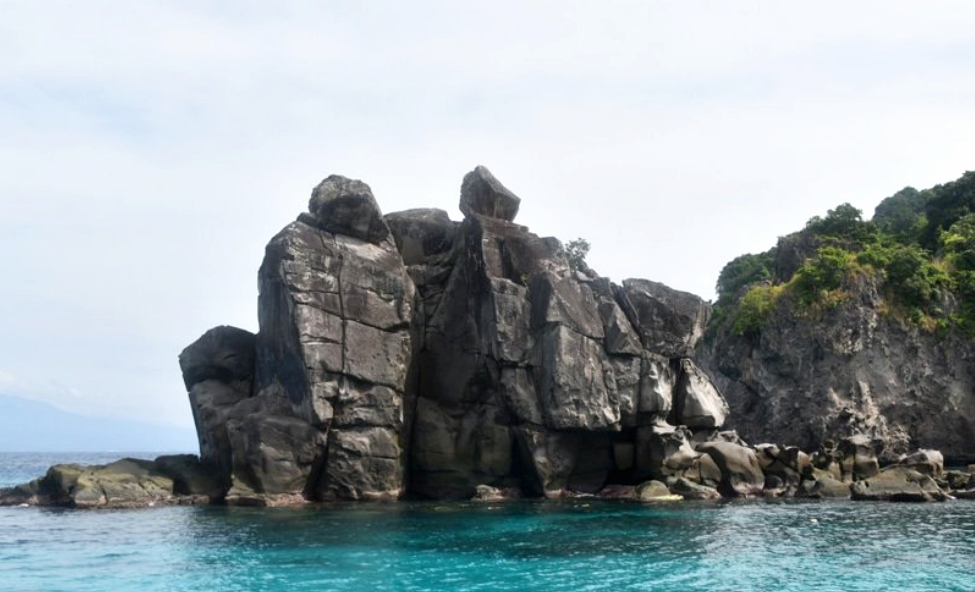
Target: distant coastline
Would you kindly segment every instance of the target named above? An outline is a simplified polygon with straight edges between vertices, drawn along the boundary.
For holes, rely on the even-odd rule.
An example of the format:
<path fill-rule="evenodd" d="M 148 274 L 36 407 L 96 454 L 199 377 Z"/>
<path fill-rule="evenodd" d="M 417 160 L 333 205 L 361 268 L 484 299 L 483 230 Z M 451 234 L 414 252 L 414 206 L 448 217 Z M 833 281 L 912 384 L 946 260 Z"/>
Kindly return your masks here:
<path fill-rule="evenodd" d="M 89 417 L 64 411 L 45 403 L 7 394 L 0 394 L 0 452 L 65 453 L 113 452 L 118 459 L 118 453 L 162 450 L 197 454 L 198 448 L 195 429 L 172 426 L 165 426 L 116 418 Z"/>

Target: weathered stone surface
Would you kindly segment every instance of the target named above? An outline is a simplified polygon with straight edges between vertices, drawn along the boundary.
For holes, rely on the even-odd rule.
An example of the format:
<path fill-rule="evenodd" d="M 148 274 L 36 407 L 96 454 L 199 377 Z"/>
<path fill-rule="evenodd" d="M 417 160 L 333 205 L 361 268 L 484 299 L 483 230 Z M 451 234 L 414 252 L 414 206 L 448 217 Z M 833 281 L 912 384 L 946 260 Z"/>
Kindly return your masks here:
<path fill-rule="evenodd" d="M 733 496 L 750 496 L 760 494 L 764 486 L 765 478 L 756 454 L 753 449 L 729 442 L 707 442 L 696 447 L 698 452 L 706 453 L 714 460 L 721 472 L 722 478 L 719 489 L 723 494 Z"/>
<path fill-rule="evenodd" d="M 520 204 L 520 199 L 497 180 L 486 167 L 479 165 L 464 177 L 461 190 L 460 209 L 465 216 L 477 214 L 512 222 L 517 215 Z"/>
<path fill-rule="evenodd" d="M 483 331 L 484 351 L 496 360 L 513 364 L 523 365 L 527 363 L 535 343 L 535 337 L 530 327 L 530 302 L 527 288 L 505 278 L 490 278 L 490 292 L 487 296 L 486 310 L 493 313 L 493 323 L 487 323 Z"/>
<path fill-rule="evenodd" d="M 596 301 L 589 287 L 568 277 L 560 277 L 552 273 L 538 273 L 531 279 L 532 326 L 534 330 L 543 329 L 551 324 L 560 324 L 575 332 L 595 340 L 602 340 L 604 336 L 603 324 L 597 308 Z"/>
<path fill-rule="evenodd" d="M 528 426 L 514 427 L 515 439 L 518 451 L 527 470 L 522 488 L 531 495 L 550 497 L 560 497 L 568 483 L 579 457 L 579 437 L 575 434 L 555 432 Z"/>
<path fill-rule="evenodd" d="M 328 456 L 322 480 L 318 487 L 318 497 L 325 500 L 395 500 L 403 493 L 404 483 L 402 453 L 398 440 L 399 434 L 391 428 L 379 427 L 332 429 L 328 436 Z"/>
<path fill-rule="evenodd" d="M 208 499 L 218 499 L 224 494 L 224 485 L 218 474 L 202 464 L 196 455 L 182 454 L 180 455 L 167 455 L 158 457 L 153 461 L 157 472 L 171 479 L 173 483 L 172 492 L 178 496 L 204 496 Z"/>
<path fill-rule="evenodd" d="M 710 487 L 693 482 L 685 478 L 681 477 L 676 479 L 669 488 L 672 493 L 681 496 L 685 499 L 692 500 L 712 500 L 719 499 L 722 495 L 714 488 Z"/>
<path fill-rule="evenodd" d="M 81 471 L 68 492 L 72 499 L 75 507 L 111 507 L 140 506 L 171 501 L 173 497 L 173 483 L 171 479 L 161 474 L 151 462 L 134 459 L 123 459 L 104 466 L 87 468 Z"/>
<path fill-rule="evenodd" d="M 409 331 L 387 332 L 353 321 L 344 321 L 343 355 L 344 359 L 343 371 L 347 375 L 360 380 L 402 390 L 404 386 L 410 358 L 411 341 Z"/>
<path fill-rule="evenodd" d="M 801 483 L 796 493 L 797 497 L 820 499 L 847 499 L 851 497 L 850 483 L 839 480 L 834 473 L 818 469 L 813 469 L 809 479 L 804 479 Z"/>
<path fill-rule="evenodd" d="M 943 475 L 944 471 L 944 457 L 939 451 L 926 449 L 922 449 L 908 455 L 900 460 L 900 464 L 913 470 L 931 477 L 939 477 Z"/>
<path fill-rule="evenodd" d="M 794 488 L 799 485 L 808 464 L 808 456 L 794 448 L 784 449 L 774 444 L 760 444 L 753 447 L 762 470 L 766 477 L 766 489 L 781 489 Z"/>
<path fill-rule="evenodd" d="M 928 331 L 912 322 L 902 323 L 900 315 L 884 313 L 892 308 L 883 285 L 870 274 L 856 274 L 841 288 L 846 297 L 820 315 L 796 315 L 790 299 L 781 299 L 762 325 L 760 336 L 738 336 L 726 325 L 714 330 L 715 335 L 694 360 L 705 369 L 730 403 L 730 425 L 751 440 L 770 440 L 798 445 L 807 450 L 816 450 L 824 439 L 862 434 L 882 439 L 886 444 L 878 460 L 890 463 L 917 447 L 940 450 L 948 462 L 967 462 L 975 456 L 975 347 L 970 339 Z"/>
<path fill-rule="evenodd" d="M 180 353 L 179 361 L 187 391 L 191 389 L 193 385 L 206 380 L 215 380 L 230 384 L 239 383 L 249 383 L 254 373 L 255 343 L 255 335 L 249 331 L 229 326 L 222 326 L 211 329 Z"/>
<path fill-rule="evenodd" d="M 199 443 L 201 462 L 215 472 L 224 483 L 229 485 L 232 462 L 232 450 L 227 427 L 228 421 L 235 415 L 234 410 L 236 405 L 247 398 L 247 394 L 225 383 L 215 380 L 206 380 L 192 385 L 189 392 L 189 400 L 195 423 Z"/>
<path fill-rule="evenodd" d="M 641 501 L 653 501 L 663 499 L 672 499 L 672 495 L 669 489 L 665 483 L 654 480 L 642 483 L 636 487 L 636 492 L 637 498 Z"/>
<path fill-rule="evenodd" d="M 338 175 L 331 175 L 322 181 L 313 191 L 309 203 L 309 210 L 315 218 L 322 229 L 332 233 L 343 234 L 374 243 L 382 242 L 389 235 L 389 230 L 384 221 L 381 212 L 369 186 L 361 181 L 349 179 Z"/>
<path fill-rule="evenodd" d="M 404 436 L 407 381 L 413 359 L 414 287 L 399 253 L 383 233 L 386 228 L 367 186 L 332 176 L 316 189 L 310 206 L 321 224 L 304 223 L 305 217 L 285 228 L 269 243 L 259 275 L 260 289 L 255 392 L 258 398 L 287 401 L 289 411 L 276 411 L 275 422 L 294 419 L 290 432 L 303 434 L 312 445 L 293 458 L 281 460 L 292 468 L 269 479 L 275 484 L 267 492 L 260 476 L 246 476 L 244 466 L 261 458 L 253 452 L 235 453 L 235 473 L 241 473 L 243 488 L 270 494 L 305 494 L 331 498 L 345 496 L 355 499 L 396 497 L 405 491 L 403 454 L 380 456 L 378 445 L 349 449 L 348 434 L 393 432 L 400 451 Z M 238 424 L 257 431 L 262 421 L 244 418 Z M 379 477 L 365 473 L 355 465 L 372 467 Z M 236 436 L 237 446 L 244 446 L 247 438 Z M 285 450 L 268 452 L 280 456 Z M 375 487 L 388 487 L 385 493 Z"/>
<path fill-rule="evenodd" d="M 387 214 L 384 219 L 394 238 L 398 250 L 406 266 L 424 263 L 431 257 L 448 253 L 453 247 L 457 224 L 449 219 L 448 213 L 440 209 L 413 209 Z"/>
<path fill-rule="evenodd" d="M 350 377 L 343 376 L 338 378 L 337 393 L 333 400 L 334 408 L 333 425 L 344 427 L 387 427 L 398 431 L 404 424 L 404 414 L 403 394 L 387 386 L 358 381 Z"/>
<path fill-rule="evenodd" d="M 606 366 L 608 361 L 600 344 L 561 325 L 557 325 L 547 329 L 540 339 L 541 351 L 536 381 L 547 427 L 555 429 L 618 430 L 620 422 L 618 394 L 607 385 Z"/>
<path fill-rule="evenodd" d="M 612 374 L 608 375 L 611 391 L 616 391 L 620 412 L 620 421 L 622 426 L 628 428 L 637 426 L 641 418 L 641 379 L 642 361 L 640 357 L 634 356 L 609 356 L 609 370 Z"/>
<path fill-rule="evenodd" d="M 532 372 L 525 368 L 519 367 L 505 367 L 501 368 L 500 393 L 507 408 L 518 422 L 532 424 L 540 426 L 544 423 Z"/>
<path fill-rule="evenodd" d="M 856 435 L 841 439 L 837 449 L 842 474 L 845 480 L 869 478 L 879 473 L 879 463 L 877 457 L 883 449 L 884 443 L 881 439 L 871 438 L 864 435 Z"/>
<path fill-rule="evenodd" d="M 659 355 L 670 358 L 690 357 L 704 333 L 704 329 L 709 317 L 709 306 L 700 298 L 692 294 L 675 290 L 656 282 L 638 279 L 626 279 L 623 283 L 620 293 L 620 300 L 626 313 L 640 336 L 644 348 Z"/>
<path fill-rule="evenodd" d="M 231 419 L 227 426 L 233 452 L 232 483 L 227 495 L 228 501 L 242 500 L 245 504 L 263 494 L 301 494 L 309 490 L 309 481 L 324 452 L 323 436 L 320 431 L 301 419 L 289 416 L 252 413 L 240 419 Z"/>
<path fill-rule="evenodd" d="M 473 495 L 474 487 L 479 484 L 498 485 L 511 473 L 513 454 L 513 435 L 510 429 L 498 421 L 499 408 L 491 403 L 467 407 L 441 403 L 422 397 L 418 399 L 410 453 L 411 477 L 410 490 L 421 497 L 440 499 L 466 499 Z"/>
<path fill-rule="evenodd" d="M 680 362 L 681 372 L 676 386 L 673 413 L 676 424 L 685 425 L 693 429 L 719 428 L 723 426 L 729 411 L 727 403 L 711 382 L 707 375 L 697 368 L 691 360 L 685 359 Z"/>
<path fill-rule="evenodd" d="M 868 479 L 855 482 L 850 486 L 853 500 L 917 502 L 946 501 L 949 497 L 930 476 L 917 472 L 906 466 L 897 465 L 887 468 Z"/>
<path fill-rule="evenodd" d="M 965 471 L 949 470 L 945 470 L 939 478 L 935 478 L 936 481 L 943 490 L 950 491 L 966 490 L 975 488 L 975 476 Z M 913 470 L 917 470 L 915 467 Z"/>
<path fill-rule="evenodd" d="M 642 351 L 639 337 L 628 319 L 616 300 L 618 288 L 604 278 L 599 278 L 589 284 L 597 300 L 598 313 L 603 325 L 603 332 L 605 336 L 605 345 L 607 352 L 611 354 L 640 355 Z"/>
<path fill-rule="evenodd" d="M 475 487 L 475 495 L 471 499 L 472 501 L 487 502 L 494 502 L 509 501 L 521 499 L 522 495 L 519 489 L 515 488 L 500 488 L 482 484 Z"/>
<path fill-rule="evenodd" d="M 720 468 L 711 455 L 704 453 L 699 456 L 696 462 L 689 470 L 684 472 L 685 477 L 706 486 L 717 488 L 722 479 L 722 473 Z"/>
<path fill-rule="evenodd" d="M 649 352 L 644 352 L 642 362 L 639 412 L 663 418 L 668 417 L 673 405 L 673 396 L 677 378 L 677 374 L 669 360 Z"/>
<path fill-rule="evenodd" d="M 106 465 L 84 466 L 72 464 L 51 466 L 45 476 L 29 483 L 12 488 L 0 489 L 0 505 L 26 504 L 35 505 L 51 505 L 81 508 L 118 508 L 141 507 L 177 502 L 173 480 L 151 461 L 138 459 L 126 458 Z"/>
<path fill-rule="evenodd" d="M 638 427 L 636 433 L 636 466 L 635 475 L 636 479 L 655 478 L 659 479 L 668 476 L 678 474 L 692 467 L 699 454 L 691 446 L 689 440 L 690 435 L 684 427 L 671 426 L 661 421 L 654 425 Z"/>

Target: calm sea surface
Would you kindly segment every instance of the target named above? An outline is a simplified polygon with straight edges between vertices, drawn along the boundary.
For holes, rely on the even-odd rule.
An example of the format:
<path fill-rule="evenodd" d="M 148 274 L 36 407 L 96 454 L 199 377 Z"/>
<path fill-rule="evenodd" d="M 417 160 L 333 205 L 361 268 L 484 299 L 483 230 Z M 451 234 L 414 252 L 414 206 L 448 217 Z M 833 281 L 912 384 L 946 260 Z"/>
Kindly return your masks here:
<path fill-rule="evenodd" d="M 331 591 L 655 590 L 664 591 L 975 591 L 975 502 L 911 505 L 840 502 L 782 502 L 690 503 L 650 506 L 623 503 L 575 501 L 562 503 L 531 502 L 504 504 L 413 503 L 348 505 L 292 509 L 259 509 L 216 507 L 167 507 L 138 510 L 79 511 L 27 508 L 0 508 L 0 591 Z M 104 462 L 119 456 L 0 454 L 0 484 L 37 477 L 51 461 Z"/>

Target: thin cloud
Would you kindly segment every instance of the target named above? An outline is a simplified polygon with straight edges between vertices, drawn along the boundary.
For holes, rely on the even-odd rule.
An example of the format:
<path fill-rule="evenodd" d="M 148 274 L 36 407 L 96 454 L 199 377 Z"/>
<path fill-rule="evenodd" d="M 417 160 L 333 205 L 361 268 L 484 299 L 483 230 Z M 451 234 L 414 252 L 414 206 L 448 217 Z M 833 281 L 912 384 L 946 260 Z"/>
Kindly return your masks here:
<path fill-rule="evenodd" d="M 907 184 L 924 187 L 955 178 L 970 168 L 975 96 L 975 4 L 965 1 L 928 4 L 882 1 L 798 5 L 779 2 L 561 2 L 477 3 L 424 1 L 406 4 L 367 2 L 132 2 L 95 1 L 82 3 L 5 2 L 0 20 L 0 208 L 0 265 L 5 277 L 5 296 L 0 303 L 0 358 L 27 385 L 53 378 L 82 392 L 92 411 L 192 423 L 175 355 L 210 326 L 229 322 L 256 331 L 256 272 L 267 240 L 305 207 L 311 187 L 332 172 L 361 178 L 372 186 L 384 211 L 426 206 L 446 208 L 456 220 L 460 178 L 476 164 L 485 164 L 524 200 L 518 221 L 544 235 L 591 240 L 591 265 L 613 278 L 648 277 L 710 298 L 720 266 L 739 253 L 763 250 L 810 218 L 846 200 L 865 210 Z"/>

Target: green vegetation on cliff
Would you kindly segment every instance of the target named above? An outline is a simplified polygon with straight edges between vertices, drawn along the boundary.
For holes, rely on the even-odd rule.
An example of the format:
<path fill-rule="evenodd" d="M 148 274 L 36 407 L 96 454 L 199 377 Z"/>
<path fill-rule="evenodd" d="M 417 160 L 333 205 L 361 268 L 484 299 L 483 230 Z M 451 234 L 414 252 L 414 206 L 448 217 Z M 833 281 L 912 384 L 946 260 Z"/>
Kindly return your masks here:
<path fill-rule="evenodd" d="M 809 221 L 803 230 L 780 239 L 777 246 L 763 253 L 741 255 L 728 263 L 719 276 L 711 332 L 728 323 L 732 332 L 740 336 L 758 336 L 769 315 L 780 306 L 796 314 L 816 314 L 838 305 L 855 294 L 858 278 L 870 280 L 883 297 L 885 312 L 929 330 L 959 329 L 968 334 L 975 334 L 975 172 L 968 172 L 955 181 L 921 191 L 908 187 L 879 203 L 871 220 L 864 220 L 861 211 L 846 202 Z"/>

